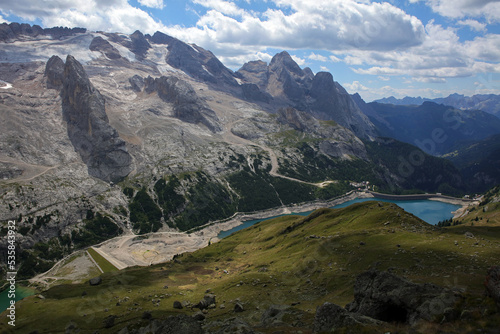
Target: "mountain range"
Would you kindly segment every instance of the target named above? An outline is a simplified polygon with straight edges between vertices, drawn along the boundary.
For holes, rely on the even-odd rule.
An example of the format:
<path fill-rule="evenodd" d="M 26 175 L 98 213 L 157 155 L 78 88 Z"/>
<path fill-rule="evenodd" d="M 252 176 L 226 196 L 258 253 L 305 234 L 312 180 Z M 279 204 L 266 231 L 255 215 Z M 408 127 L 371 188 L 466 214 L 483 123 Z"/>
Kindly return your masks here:
<path fill-rule="evenodd" d="M 405 105 L 385 104 L 377 102 L 365 103 L 357 93 L 353 97 L 363 111 L 376 126 L 379 135 L 394 138 L 417 146 L 429 154 L 436 155 L 442 155 L 454 150 L 461 146 L 484 139 L 500 132 L 500 119 L 489 113 L 479 110 L 463 110 L 450 106 L 427 101 L 420 105 Z"/>
<path fill-rule="evenodd" d="M 47 28 L 14 23 L 0 26 L 0 257 L 8 258 L 8 221 L 16 222 L 17 281 L 28 279 L 36 286 L 44 283 L 33 276 L 43 272 L 53 287 L 18 303 L 18 332 L 132 333 L 323 332 L 338 327 L 346 332 L 420 330 L 433 333 L 467 326 L 497 329 L 499 318 L 494 299 L 484 297 L 485 269 L 498 258 L 498 188 L 487 193 L 481 207 L 474 207 L 449 229 L 429 225 L 392 203 L 368 202 L 336 210 L 318 209 L 306 217 L 290 215 L 259 224 L 213 244 L 208 231 L 241 216 L 237 214 L 267 215 L 294 211 L 298 204 L 326 203 L 363 185 L 381 192 L 400 194 L 428 192 L 460 196 L 496 181 L 500 120 L 485 111 L 459 109 L 430 102 L 415 107 L 364 102 L 359 95 L 351 95 L 328 73 L 301 68 L 285 50 L 275 55 L 269 63 L 258 60 L 248 62 L 235 72 L 224 66 L 212 52 L 159 32 L 149 35 L 136 30 L 133 34 L 98 32 L 80 28 Z M 120 269 L 95 250 L 117 235 L 136 247 L 150 242 L 178 252 L 170 262 L 152 265 L 156 250 L 133 250 L 149 266 Z M 470 290 L 453 290 L 433 285 L 451 273 Z M 191 241 L 200 250 L 189 255 L 178 237 Z M 1 261 L 0 277 L 7 277 L 6 261 Z M 393 286 L 391 299 L 378 298 Z M 1 322 L 1 332 L 13 329 Z M 486 279 L 495 277 L 492 268 Z M 344 308 L 334 303 L 350 304 Z"/>
<path fill-rule="evenodd" d="M 471 96 L 467 96 L 455 93 L 447 97 L 430 99 L 431 98 L 413 97 L 405 97 L 401 99 L 398 99 L 393 96 L 372 101 L 378 103 L 398 105 L 421 105 L 425 102 L 432 102 L 445 105 L 464 110 L 481 110 L 500 117 L 500 95 L 490 94 L 478 94 Z"/>
<path fill-rule="evenodd" d="M 18 242 L 24 264 L 19 271 L 25 278 L 50 268 L 57 259 L 75 250 L 104 241 L 117 235 L 163 231 L 186 231 L 230 217 L 237 212 L 250 212 L 339 196 L 352 189 L 350 181 L 367 181 L 378 190 L 398 193 L 421 191 L 461 195 L 469 190 L 460 172 L 451 162 L 426 153 L 414 146 L 393 138 L 377 138 L 384 127 L 327 72 L 314 73 L 308 68 L 301 69 L 286 51 L 276 54 L 268 64 L 259 60 L 246 63 L 236 73 L 225 67 L 210 51 L 159 32 L 149 36 L 137 31 L 132 34 L 93 32 L 82 29 L 50 28 L 11 23 L 1 25 L 0 78 L 4 84 L 0 87 L 0 221 L 16 220 L 19 231 Z M 469 124 L 476 118 L 467 116 L 460 120 Z M 2 239 L 0 246 L 6 252 L 6 240 Z"/>

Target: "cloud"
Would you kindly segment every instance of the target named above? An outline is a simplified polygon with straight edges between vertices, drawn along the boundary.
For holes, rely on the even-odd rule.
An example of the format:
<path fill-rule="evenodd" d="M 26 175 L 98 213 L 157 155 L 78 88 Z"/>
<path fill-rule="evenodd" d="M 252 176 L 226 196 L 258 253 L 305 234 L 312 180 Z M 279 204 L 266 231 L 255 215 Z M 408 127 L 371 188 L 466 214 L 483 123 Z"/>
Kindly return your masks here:
<path fill-rule="evenodd" d="M 356 49 L 379 50 L 391 50 L 420 44 L 425 37 L 424 25 L 416 18 L 407 14 L 400 9 L 387 3 L 360 3 L 350 0 L 319 0 L 315 1 L 293 0 L 272 0 L 277 8 L 269 8 L 263 13 L 246 12 L 230 2 L 221 0 L 192 0 L 198 4 L 210 9 L 202 15 L 196 25 L 197 31 L 183 31 L 184 35 L 197 44 L 209 40 L 211 44 L 235 44 L 241 47 L 256 47 L 265 48 L 343 50 Z"/>
<path fill-rule="evenodd" d="M 353 94 L 357 92 L 370 90 L 369 88 L 363 85 L 358 81 L 354 81 L 351 83 L 344 83 L 343 85 L 349 93 Z"/>
<path fill-rule="evenodd" d="M 313 53 L 315 52 L 310 52 L 312 53 L 306 58 L 313 60 L 324 62 L 327 62 L 328 60 L 328 58 L 324 56 L 317 54 Z"/>
<path fill-rule="evenodd" d="M 477 37 L 470 41 L 461 42 L 454 28 L 444 28 L 431 21 L 426 26 L 427 36 L 423 44 L 405 50 L 386 52 L 366 51 L 360 50 L 351 52 L 345 58 L 346 63 L 352 65 L 355 72 L 359 74 L 366 74 L 380 76 L 401 76 L 408 75 L 412 77 L 414 81 L 423 82 L 445 82 L 445 78 L 462 77 L 469 77 L 479 73 L 500 72 L 500 65 L 496 62 L 500 62 L 500 36 L 495 34 L 489 34 L 483 37 Z"/>
<path fill-rule="evenodd" d="M 138 0 L 139 3 L 143 6 L 149 7 L 152 8 L 163 9 L 164 7 L 164 5 L 163 0 Z"/>
<path fill-rule="evenodd" d="M 0 14 L 0 23 L 5 23 L 9 24 L 10 22 L 7 20 Z"/>
<path fill-rule="evenodd" d="M 443 16 L 453 18 L 474 17 L 484 17 L 491 21 L 500 21 L 500 2 L 497 0 L 425 0 L 425 3 L 435 12 Z M 410 0 L 410 2 L 418 2 L 418 0 Z"/>
<path fill-rule="evenodd" d="M 320 66 L 320 70 L 324 72 L 331 72 L 328 67 L 324 66 Z"/>
<path fill-rule="evenodd" d="M 142 10 L 132 6 L 125 0 L 106 0 L 102 1 L 92 0 L 62 0 L 42 1 L 20 0 L 13 1 L 7 0 L 0 0 L 0 6 L 1 10 L 4 15 L 14 15 L 28 21 L 33 21 L 40 19 L 44 27 L 64 26 L 69 27 L 84 27 L 90 30 L 99 30 L 111 32 L 116 32 L 131 33 L 137 30 L 148 33 L 152 33 L 156 31 L 164 29 L 164 25 L 154 20 L 149 14 Z M 157 4 L 162 1 L 143 0 L 148 2 Z"/>
<path fill-rule="evenodd" d="M 291 55 L 292 59 L 300 66 L 304 66 L 306 64 L 306 60 L 295 55 Z"/>
<path fill-rule="evenodd" d="M 340 62 L 343 60 L 339 58 L 334 55 L 330 55 L 329 57 L 332 62 Z"/>
<path fill-rule="evenodd" d="M 243 16 L 248 15 L 245 10 L 240 8 L 233 2 L 222 0 L 192 0 L 193 3 L 197 4 L 216 11 L 217 12 L 231 16 Z"/>
<path fill-rule="evenodd" d="M 486 31 L 486 27 L 487 25 L 476 20 L 468 19 L 466 20 L 461 20 L 457 22 L 458 25 L 467 26 L 472 30 L 477 32 Z"/>
<path fill-rule="evenodd" d="M 500 62 L 500 35 L 494 34 L 489 34 L 482 37 L 476 37 L 474 40 L 465 42 L 464 47 L 468 56 L 472 58 L 487 62 Z"/>
<path fill-rule="evenodd" d="M 417 77 L 419 78 L 414 78 L 414 81 L 418 82 L 427 83 L 445 83 L 447 82 L 445 78 L 435 77 Z"/>

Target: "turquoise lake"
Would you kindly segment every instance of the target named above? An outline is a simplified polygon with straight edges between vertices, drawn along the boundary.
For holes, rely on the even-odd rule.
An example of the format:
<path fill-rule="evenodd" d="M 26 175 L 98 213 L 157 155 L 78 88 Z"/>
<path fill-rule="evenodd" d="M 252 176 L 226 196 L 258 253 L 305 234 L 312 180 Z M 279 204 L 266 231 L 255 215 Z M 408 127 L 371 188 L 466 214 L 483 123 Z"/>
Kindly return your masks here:
<path fill-rule="evenodd" d="M 453 216 L 452 212 L 457 210 L 461 206 L 438 201 L 424 200 L 389 200 L 377 198 L 365 198 L 363 199 L 357 199 L 351 200 L 333 207 L 331 208 L 342 208 L 359 202 L 372 201 L 387 202 L 396 204 L 406 211 L 411 213 L 430 224 L 436 225 L 440 221 L 446 220 L 452 218 Z M 245 221 L 240 225 L 226 231 L 221 231 L 218 235 L 219 240 L 235 232 L 251 226 L 258 222 L 278 217 L 284 216 L 283 214 L 262 219 L 251 220 Z M 291 213 L 294 215 L 300 215 L 305 216 L 309 215 L 312 211 L 297 213 Z"/>
<path fill-rule="evenodd" d="M 436 224 L 440 221 L 448 219 L 453 217 L 452 212 L 460 208 L 460 206 L 437 201 L 423 200 L 399 201 L 389 200 L 377 198 L 368 198 L 364 199 L 355 199 L 338 205 L 331 208 L 343 208 L 355 203 L 363 202 L 372 200 L 377 201 L 395 203 L 406 211 L 411 213 L 425 221 L 431 224 Z M 279 215 L 260 219 L 244 221 L 241 225 L 229 230 L 220 232 L 218 236 L 219 239 L 226 237 L 235 232 L 251 226 L 258 222 L 282 216 L 285 215 Z M 3 312 L 9 305 L 10 301 L 8 297 L 8 291 L 6 290 L 0 293 L 0 312 Z M 16 301 L 33 294 L 33 291 L 27 288 L 21 287 L 16 287 Z M 309 215 L 312 211 L 307 212 L 293 213 L 291 214 L 305 216 Z"/>
<path fill-rule="evenodd" d="M 9 292 L 7 288 L 6 290 L 0 292 L 0 313 L 6 310 L 10 305 L 10 299 L 8 296 Z M 33 290 L 23 287 L 16 287 L 16 293 L 15 300 L 18 301 L 28 296 L 33 295 Z"/>

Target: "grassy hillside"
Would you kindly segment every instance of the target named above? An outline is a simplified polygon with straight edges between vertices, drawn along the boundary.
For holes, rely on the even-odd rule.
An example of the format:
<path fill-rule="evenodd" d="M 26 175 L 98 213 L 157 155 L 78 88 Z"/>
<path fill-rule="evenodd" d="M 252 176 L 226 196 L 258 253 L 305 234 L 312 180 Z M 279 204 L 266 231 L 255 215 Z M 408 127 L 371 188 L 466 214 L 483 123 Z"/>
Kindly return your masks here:
<path fill-rule="evenodd" d="M 150 322 L 142 317 L 146 310 L 155 318 L 161 319 L 170 315 L 183 314 L 193 315 L 197 310 L 172 308 L 174 301 L 195 304 L 209 291 L 216 295 L 217 307 L 207 311 L 205 322 L 215 328 L 226 319 L 237 317 L 265 334 L 281 330 L 285 333 L 310 333 L 316 307 L 327 301 L 344 306 L 353 299 L 353 282 L 358 274 L 370 268 L 389 270 L 416 282 L 430 282 L 441 286 L 461 288 L 466 297 L 463 307 L 472 310 L 469 318 L 444 324 L 422 324 L 414 330 L 427 333 L 448 332 L 459 332 L 476 328 L 499 328 L 500 317 L 491 299 L 483 297 L 483 284 L 487 268 L 498 263 L 500 252 L 500 225 L 498 220 L 471 225 L 467 224 L 446 228 L 431 226 L 393 204 L 369 201 L 341 209 L 319 209 L 307 217 L 288 216 L 262 222 L 191 254 L 185 254 L 168 263 L 148 267 L 134 268 L 102 274 L 103 282 L 99 287 L 82 284 L 56 286 L 42 293 L 44 300 L 36 296 L 29 297 L 17 304 L 16 333 L 62 333 L 70 327 L 83 333 L 115 333 L 127 326 L 137 328 Z M 294 316 L 280 324 L 261 326 L 261 316 L 266 309 L 277 304 L 293 306 Z M 374 328 L 368 328 L 366 332 L 407 332 L 407 325 L 393 323 Z M 104 320 L 111 315 L 116 316 L 113 327 L 105 328 Z M 244 312 L 234 313 L 234 305 L 238 302 L 243 306 Z M 10 328 L 2 322 L 0 332 L 8 332 Z M 465 232 L 473 232 L 474 238 L 465 237 Z"/>

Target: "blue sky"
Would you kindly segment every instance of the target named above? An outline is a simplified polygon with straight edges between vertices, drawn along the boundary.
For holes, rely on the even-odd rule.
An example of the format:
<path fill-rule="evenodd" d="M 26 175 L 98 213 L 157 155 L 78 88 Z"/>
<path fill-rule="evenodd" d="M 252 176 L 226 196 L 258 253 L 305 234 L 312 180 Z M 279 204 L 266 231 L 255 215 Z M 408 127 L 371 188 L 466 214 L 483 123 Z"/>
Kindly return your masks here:
<path fill-rule="evenodd" d="M 397 97 L 412 96 L 437 97 L 458 93 L 469 95 L 491 93 L 500 94 L 500 0 L 405 0 L 399 1 L 339 0 L 137 0 L 0 0 L 0 21 L 36 23 L 44 27 L 60 26 L 83 27 L 93 30 L 130 33 L 138 29 L 145 33 L 163 32 L 190 43 L 194 43 L 212 51 L 229 68 L 236 70 L 248 61 L 260 59 L 269 62 L 274 54 L 286 49 L 302 67 L 309 67 L 315 72 L 328 71 L 351 93 L 358 92 L 367 101 L 392 95 Z"/>

